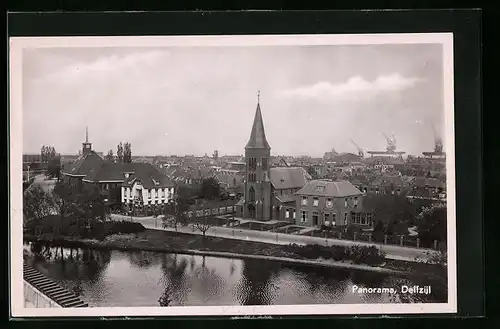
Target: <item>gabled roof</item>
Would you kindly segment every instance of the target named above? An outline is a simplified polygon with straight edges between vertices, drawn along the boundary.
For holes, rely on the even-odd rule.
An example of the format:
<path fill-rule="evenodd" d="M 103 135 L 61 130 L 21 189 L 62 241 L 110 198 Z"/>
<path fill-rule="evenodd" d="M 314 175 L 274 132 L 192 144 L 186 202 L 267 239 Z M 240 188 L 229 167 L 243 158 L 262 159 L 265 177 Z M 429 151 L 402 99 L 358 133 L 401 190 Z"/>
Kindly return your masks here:
<path fill-rule="evenodd" d="M 88 154 L 78 157 L 76 161 L 71 164 L 68 168 L 63 170 L 63 174 L 75 175 L 79 175 L 86 176 L 93 173 L 96 169 L 101 166 L 104 161 L 96 152 L 90 151 Z"/>
<path fill-rule="evenodd" d="M 317 180 L 313 180 L 308 183 L 301 189 L 295 194 L 299 195 L 318 196 L 341 197 L 354 196 L 358 195 L 362 195 L 362 192 L 357 189 L 353 184 L 348 181 L 337 181 Z"/>
<path fill-rule="evenodd" d="M 174 187 L 173 183 L 155 167 L 149 163 L 111 163 L 103 162 L 91 170 L 89 172 L 85 179 L 93 182 L 114 181 L 122 181 L 125 187 L 131 185 L 135 180 L 139 180 L 145 188 L 164 187 Z M 127 173 L 130 175 L 127 179 L 125 175 Z"/>
<path fill-rule="evenodd" d="M 270 178 L 271 182 L 275 189 L 285 189 L 302 188 L 307 182 L 310 177 L 304 169 L 300 167 L 275 167 L 270 169 Z"/>
<path fill-rule="evenodd" d="M 250 138 L 245 148 L 246 149 L 271 149 L 266 139 L 265 133 L 262 116 L 260 106 L 258 102 L 251 133 Z"/>

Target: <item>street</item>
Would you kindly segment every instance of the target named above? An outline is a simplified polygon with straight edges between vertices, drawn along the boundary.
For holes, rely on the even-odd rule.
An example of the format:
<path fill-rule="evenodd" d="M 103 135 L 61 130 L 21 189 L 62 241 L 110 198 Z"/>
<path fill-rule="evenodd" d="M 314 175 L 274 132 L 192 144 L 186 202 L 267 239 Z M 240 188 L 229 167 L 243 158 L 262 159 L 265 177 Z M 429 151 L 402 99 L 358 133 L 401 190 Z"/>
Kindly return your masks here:
<path fill-rule="evenodd" d="M 388 259 L 411 261 L 416 261 L 417 258 L 424 260 L 429 258 L 429 253 L 435 253 L 434 251 L 426 249 L 421 249 L 391 245 L 372 244 L 367 242 L 332 239 L 325 239 L 317 237 L 294 235 L 264 231 L 255 231 L 238 228 L 216 227 L 211 227 L 206 233 L 207 236 L 219 237 L 232 239 L 245 240 L 274 244 L 297 244 L 301 245 L 310 244 L 317 244 L 325 246 L 330 246 L 334 245 L 343 246 L 378 246 Z M 137 222 L 149 229 L 155 229 L 173 231 L 175 230 L 172 228 L 163 229 L 161 223 L 161 219 L 156 219 L 152 217 L 134 217 L 111 214 L 112 220 L 124 220 Z M 196 230 L 194 232 L 192 226 L 184 227 L 179 226 L 177 232 L 202 235 L 202 233 Z"/>
<path fill-rule="evenodd" d="M 50 192 L 54 187 L 56 183 L 56 180 L 54 179 L 47 179 L 46 181 L 47 176 L 43 175 L 45 174 L 42 174 L 35 176 L 34 180 L 32 184 L 34 185 L 36 184 L 42 187 L 45 192 Z"/>

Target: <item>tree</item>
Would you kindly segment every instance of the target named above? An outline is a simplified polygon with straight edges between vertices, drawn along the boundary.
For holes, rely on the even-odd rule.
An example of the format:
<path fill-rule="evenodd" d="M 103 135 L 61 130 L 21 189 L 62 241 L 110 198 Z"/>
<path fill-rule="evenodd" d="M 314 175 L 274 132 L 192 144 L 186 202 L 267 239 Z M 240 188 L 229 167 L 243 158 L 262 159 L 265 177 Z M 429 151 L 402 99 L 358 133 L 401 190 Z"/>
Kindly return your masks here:
<path fill-rule="evenodd" d="M 47 173 L 49 177 L 56 178 L 59 180 L 61 171 L 61 158 L 58 156 L 54 156 L 48 160 Z"/>
<path fill-rule="evenodd" d="M 113 150 L 111 149 L 110 149 L 105 157 L 105 160 L 111 163 L 114 163 L 115 159 L 114 158 Z"/>
<path fill-rule="evenodd" d="M 446 204 L 442 203 L 436 203 L 424 208 L 417 217 L 417 229 L 420 240 L 423 245 L 432 245 L 433 241 L 437 241 L 445 244 L 447 241 L 447 209 Z"/>
<path fill-rule="evenodd" d="M 56 152 L 54 147 L 52 146 L 47 146 L 43 145 L 41 148 L 41 162 L 46 163 L 56 156 Z"/>
<path fill-rule="evenodd" d="M 51 194 L 46 192 L 41 186 L 37 185 L 33 185 L 24 192 L 23 197 L 23 213 L 24 217 L 23 224 L 24 228 L 29 231 L 33 231 L 36 226 L 40 224 L 42 219 L 52 214 L 53 214 L 55 205 Z"/>
<path fill-rule="evenodd" d="M 165 228 L 169 227 L 173 227 L 177 232 L 178 225 L 187 225 L 187 213 L 189 210 L 189 206 L 186 199 L 180 198 L 177 195 L 172 201 L 165 205 L 164 210 L 164 216 L 162 220 L 162 226 Z"/>
<path fill-rule="evenodd" d="M 213 177 L 209 177 L 211 178 L 207 178 L 202 181 L 201 192 L 201 196 L 204 198 L 212 200 L 220 197 L 220 187 L 218 181 Z"/>
<path fill-rule="evenodd" d="M 117 146 L 117 162 L 119 163 L 123 163 L 124 151 L 123 144 L 120 142 Z"/>
<path fill-rule="evenodd" d="M 386 226 L 393 225 L 399 222 L 406 223 L 412 222 L 416 212 L 415 206 L 409 202 L 405 196 L 395 195 L 368 195 L 364 201 L 364 206 L 372 211 L 375 222 L 378 221 L 382 222 Z"/>
<path fill-rule="evenodd" d="M 314 167 L 311 166 L 307 168 L 307 173 L 313 177 L 313 178 L 317 176 L 316 172 L 314 168 Z"/>
<path fill-rule="evenodd" d="M 193 216 L 193 228 L 201 232 L 204 238 L 206 237 L 206 233 L 212 226 L 214 215 L 212 215 L 212 213 L 211 209 L 207 209 L 204 207 L 200 207 L 196 209 L 195 214 L 198 216 Z M 197 215 L 200 214 L 199 216 Z"/>
<path fill-rule="evenodd" d="M 131 144 L 132 143 L 127 142 L 124 144 L 123 155 L 123 162 L 126 163 L 131 163 L 132 161 Z"/>

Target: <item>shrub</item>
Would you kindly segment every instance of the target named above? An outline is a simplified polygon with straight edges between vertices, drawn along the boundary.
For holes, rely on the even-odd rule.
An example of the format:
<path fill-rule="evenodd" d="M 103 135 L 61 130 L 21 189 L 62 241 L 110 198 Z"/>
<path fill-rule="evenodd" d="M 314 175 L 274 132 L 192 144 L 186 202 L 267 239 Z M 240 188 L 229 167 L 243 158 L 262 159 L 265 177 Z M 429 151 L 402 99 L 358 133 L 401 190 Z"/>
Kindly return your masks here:
<path fill-rule="evenodd" d="M 384 262 L 385 256 L 379 249 L 374 246 L 367 247 L 363 246 L 354 246 L 350 247 L 342 246 L 332 246 L 328 247 L 319 245 L 310 245 L 300 246 L 295 244 L 291 244 L 286 247 L 285 251 L 298 255 L 305 258 L 312 259 L 322 258 L 327 259 L 331 259 L 335 261 L 350 260 L 356 264 L 379 265 Z"/>

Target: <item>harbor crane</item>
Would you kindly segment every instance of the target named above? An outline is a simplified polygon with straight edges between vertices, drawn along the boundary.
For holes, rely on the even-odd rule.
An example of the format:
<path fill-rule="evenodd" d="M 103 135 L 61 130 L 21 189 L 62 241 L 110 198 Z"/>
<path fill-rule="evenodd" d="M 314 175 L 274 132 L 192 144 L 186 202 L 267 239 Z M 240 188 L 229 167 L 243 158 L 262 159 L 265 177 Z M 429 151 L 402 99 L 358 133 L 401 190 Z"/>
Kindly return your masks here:
<path fill-rule="evenodd" d="M 395 152 L 396 148 L 396 139 L 394 135 L 393 135 L 390 137 L 388 137 L 384 132 L 383 135 L 386 139 L 387 143 L 387 147 L 386 148 L 387 152 L 391 153 Z"/>
<path fill-rule="evenodd" d="M 356 143 L 351 139 L 350 138 L 350 142 L 356 147 L 358 151 L 358 155 L 362 158 L 364 158 L 364 151 L 359 147 L 357 143 Z"/>

